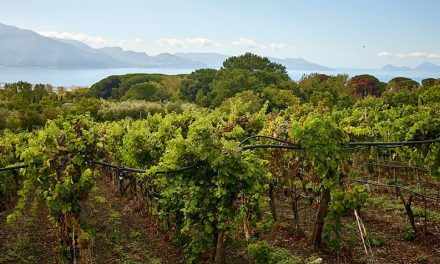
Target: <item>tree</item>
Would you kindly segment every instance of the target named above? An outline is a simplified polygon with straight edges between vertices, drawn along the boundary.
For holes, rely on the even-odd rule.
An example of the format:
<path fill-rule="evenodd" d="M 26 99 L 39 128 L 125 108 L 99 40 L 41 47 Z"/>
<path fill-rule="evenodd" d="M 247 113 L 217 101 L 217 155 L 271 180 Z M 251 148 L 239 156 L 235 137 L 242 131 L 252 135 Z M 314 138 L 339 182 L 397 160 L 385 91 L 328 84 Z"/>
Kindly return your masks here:
<path fill-rule="evenodd" d="M 215 79 L 212 84 L 212 91 L 208 95 L 210 107 L 216 107 L 220 105 L 225 100 L 231 97 L 240 92 L 247 90 L 251 90 L 258 93 L 262 87 L 261 82 L 247 70 L 239 69 L 230 69 L 226 70 L 220 70 L 217 77 Z"/>
<path fill-rule="evenodd" d="M 275 109 L 281 110 L 285 109 L 290 106 L 292 106 L 299 105 L 300 101 L 300 100 L 292 90 L 277 89 L 274 85 L 270 85 L 264 90 L 262 94 L 264 99 L 267 99 L 269 102 L 269 109 L 267 110 L 271 111 Z"/>
<path fill-rule="evenodd" d="M 246 54 L 239 56 L 234 56 L 229 58 L 223 62 L 223 69 L 241 69 L 253 72 L 260 71 L 271 72 L 275 72 L 280 73 L 284 75 L 288 78 L 287 72 L 285 66 L 277 63 L 271 62 L 268 58 L 259 56 L 248 52 Z"/>
<path fill-rule="evenodd" d="M 210 107 L 218 107 L 226 99 L 232 97 L 236 94 L 247 90 L 251 90 L 257 94 L 262 94 L 267 87 L 273 85 L 278 89 L 289 90 L 294 90 L 295 86 L 288 75 L 285 67 L 280 64 L 271 62 L 270 60 L 251 53 L 246 53 L 245 55 L 237 56 L 229 58 L 223 63 L 223 67 L 219 70 L 210 86 L 211 90 L 207 96 L 210 102 Z"/>
<path fill-rule="evenodd" d="M 193 72 L 186 77 L 186 79 L 181 82 L 180 90 L 180 94 L 181 98 L 190 102 L 196 102 L 196 98 L 199 97 L 206 96 L 211 90 L 211 85 L 218 71 L 214 69 L 200 69 Z"/>
<path fill-rule="evenodd" d="M 122 99 L 146 100 L 153 101 L 154 101 L 153 97 L 156 93 L 158 88 L 158 84 L 149 82 L 145 82 L 143 83 L 139 83 L 132 86 L 130 88 L 127 92 Z"/>
<path fill-rule="evenodd" d="M 141 83 L 150 82 L 158 82 L 158 83 L 163 79 L 162 75 L 154 74 L 127 74 L 129 75 L 124 75 L 120 77 L 121 81 L 120 85 L 112 90 L 112 97 L 116 98 L 120 98 L 124 96 L 126 93 L 133 85 Z"/>
<path fill-rule="evenodd" d="M 121 81 L 119 76 L 110 76 L 102 80 L 97 83 L 93 84 L 90 90 L 91 95 L 97 98 L 102 98 L 107 99 L 111 97 L 112 95 L 112 90 L 120 85 Z"/>
<path fill-rule="evenodd" d="M 92 85 L 90 91 L 90 95 L 97 98 L 102 98 L 107 99 L 111 97 L 116 98 L 122 98 L 125 94 L 133 85 L 141 83 L 152 82 L 160 83 L 163 80 L 164 76 L 163 74 L 152 74 L 139 73 L 135 74 L 118 75 L 110 76 Z"/>
<path fill-rule="evenodd" d="M 0 108 L 0 130 L 1 130 L 5 129 L 9 127 L 8 124 L 9 115 L 11 114 L 11 111 L 8 110 L 3 108 Z"/>
<path fill-rule="evenodd" d="M 39 103 L 40 100 L 45 96 L 49 94 L 49 90 L 51 90 L 50 86 L 48 85 L 38 84 L 34 87 L 33 91 L 33 95 L 34 103 Z"/>
<path fill-rule="evenodd" d="M 232 110 L 239 109 L 240 114 L 247 113 L 255 113 L 259 111 L 263 108 L 263 104 L 264 102 L 258 95 L 253 92 L 248 90 L 237 94 L 235 96 L 224 101 L 218 109 L 223 113 L 228 113 Z"/>
<path fill-rule="evenodd" d="M 351 95 L 357 99 L 361 99 L 366 97 L 369 95 L 376 96 L 380 96 L 384 90 L 384 84 L 381 82 L 375 77 L 371 75 L 365 74 L 363 75 L 359 75 L 355 76 L 349 81 L 348 85 L 348 89 Z"/>
<path fill-rule="evenodd" d="M 390 80 L 387 85 L 387 90 L 403 89 L 407 89 L 410 90 L 415 89 L 419 87 L 419 83 L 409 78 L 403 77 L 397 77 Z"/>
<path fill-rule="evenodd" d="M 70 110 L 70 112 L 76 115 L 80 115 L 88 113 L 94 118 L 98 118 L 98 111 L 100 110 L 102 103 L 102 101 L 98 99 L 94 98 L 81 98 L 75 102 L 75 106 Z"/>
<path fill-rule="evenodd" d="M 393 89 L 391 90 L 386 91 L 382 94 L 382 98 L 383 98 L 385 103 L 391 106 L 396 107 L 397 107 L 405 105 L 411 105 L 415 106 L 418 104 L 419 90 L 413 89 Z"/>
<path fill-rule="evenodd" d="M 419 97 L 419 103 L 424 104 L 434 104 L 440 102 L 440 84 L 436 85 L 435 85 L 423 90 L 420 94 Z"/>
<path fill-rule="evenodd" d="M 438 79 L 430 78 L 425 78 L 427 79 L 423 79 L 422 82 L 422 86 L 426 88 L 428 88 L 434 85 L 435 85 L 436 81 L 438 81 Z"/>
<path fill-rule="evenodd" d="M 347 90 L 347 83 L 348 75 L 344 75 L 330 76 L 323 74 L 314 73 L 306 76 L 303 76 L 299 83 L 299 93 L 301 98 L 303 102 L 309 102 L 316 106 L 321 102 L 324 106 L 331 107 L 338 105 L 346 106 L 351 104 L 352 99 L 351 99 Z"/>
<path fill-rule="evenodd" d="M 27 129 L 27 130 L 31 130 L 35 127 L 41 126 L 44 124 L 45 120 L 42 120 L 41 114 L 36 111 L 29 109 L 30 110 L 26 110 L 20 111 L 20 113 L 21 127 Z"/>
<path fill-rule="evenodd" d="M 19 94 L 17 93 L 27 94 L 31 92 L 32 90 L 32 86 L 30 83 L 22 81 L 19 81 L 19 82 L 8 84 L 5 85 L 5 90 L 13 94 Z"/>

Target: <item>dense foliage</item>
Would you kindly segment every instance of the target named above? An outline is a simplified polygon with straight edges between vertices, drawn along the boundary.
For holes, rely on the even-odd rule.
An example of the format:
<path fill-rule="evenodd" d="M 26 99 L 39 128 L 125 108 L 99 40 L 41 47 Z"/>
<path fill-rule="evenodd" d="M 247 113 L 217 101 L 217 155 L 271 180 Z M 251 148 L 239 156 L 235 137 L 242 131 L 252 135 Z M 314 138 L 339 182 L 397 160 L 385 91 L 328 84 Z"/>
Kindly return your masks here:
<path fill-rule="evenodd" d="M 95 178 L 91 169 L 92 161 L 98 159 L 98 132 L 96 127 L 89 118 L 81 116 L 65 120 L 61 118 L 47 123 L 44 128 L 30 135 L 27 146 L 19 154 L 20 159 L 28 166 L 24 172 L 22 188 L 19 193 L 20 199 L 16 207 L 16 211 L 10 215 L 8 220 L 11 221 L 19 217 L 29 197 L 33 197 L 45 203 L 49 210 L 54 221 L 59 225 L 61 241 L 58 251 L 62 260 L 73 260 L 79 251 L 78 237 L 86 237 L 81 229 L 80 224 L 81 201 L 87 198 L 95 184 Z"/>
<path fill-rule="evenodd" d="M 88 90 L 54 93 L 49 86 L 33 86 L 25 83 L 9 84 L 0 94 L 4 112 L 2 127 L 33 129 L 35 125 L 41 127 L 29 132 L 15 133 L 5 129 L 0 140 L 0 167 L 21 163 L 28 166 L 19 173 L 0 172 L 0 204 L 18 194 L 19 201 L 9 221 L 19 217 L 30 197 L 46 205 L 60 229 L 59 253 L 63 260 L 72 261 L 80 257 L 81 243 L 88 238 L 87 232 L 81 229 L 81 203 L 88 198 L 98 179 L 98 174 L 93 172 L 93 161 L 103 160 L 122 166 L 147 170 L 144 174 L 133 174 L 142 190 L 144 201 L 167 228 L 174 231 L 175 239 L 182 247 L 188 262 L 198 262 L 211 251 L 217 264 L 222 261 L 224 245 L 232 237 L 244 237 L 249 244 L 262 231 L 272 227 L 277 220 L 273 192 L 277 188 L 286 194 L 293 210 L 293 233 L 301 235 L 298 202 L 304 196 L 317 212 L 312 223 L 311 244 L 319 248 L 329 246 L 337 250 L 341 247 L 341 216 L 359 211 L 369 198 L 368 189 L 352 180 L 358 177 L 352 160 L 369 160 L 385 151 L 379 148 L 356 149 L 348 142 L 432 140 L 440 138 L 440 87 L 435 80 L 426 80 L 420 85 L 404 78 L 393 79 L 386 85 L 369 75 L 356 76 L 350 79 L 346 75 L 330 76 L 315 74 L 304 76 L 298 84 L 289 78 L 283 66 L 252 54 L 229 58 L 219 70 L 198 70 L 186 76 L 174 76 L 139 74 L 107 77 Z M 440 142 L 431 144 L 385 149 L 387 157 L 401 164 L 424 167 L 437 183 L 440 175 Z M 245 138 L 256 135 L 280 138 L 301 146 L 294 150 L 276 149 L 246 149 L 238 144 Z M 269 254 L 269 245 L 256 243 L 248 248 L 255 261 L 272 263 L 279 258 L 295 260 L 285 252 Z M 38 121 L 14 123 L 17 115 L 27 115 L 29 119 L 34 113 Z M 266 139 L 248 139 L 246 144 L 273 143 Z M 407 213 L 411 218 L 411 203 L 404 202 Z M 197 104 L 181 104 L 178 99 Z"/>

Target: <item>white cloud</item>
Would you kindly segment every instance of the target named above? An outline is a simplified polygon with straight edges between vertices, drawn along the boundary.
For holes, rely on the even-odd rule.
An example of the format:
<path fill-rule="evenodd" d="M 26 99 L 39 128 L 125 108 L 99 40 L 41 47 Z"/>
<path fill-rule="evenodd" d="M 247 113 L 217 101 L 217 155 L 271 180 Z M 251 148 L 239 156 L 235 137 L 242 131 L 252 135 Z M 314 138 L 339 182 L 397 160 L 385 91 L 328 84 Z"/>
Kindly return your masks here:
<path fill-rule="evenodd" d="M 138 38 L 129 40 L 116 40 L 106 39 L 100 36 L 93 36 L 82 33 L 54 32 L 56 31 L 40 31 L 39 34 L 48 37 L 74 40 L 82 42 L 93 47 L 99 47 L 118 46 L 122 46 L 125 44 L 141 43 L 143 40 Z"/>
<path fill-rule="evenodd" d="M 231 43 L 238 46 L 240 46 L 254 49 L 258 48 L 263 49 L 267 48 L 265 46 L 258 43 L 254 40 L 244 38 L 240 38 L 239 41 L 233 42 Z"/>
<path fill-rule="evenodd" d="M 416 51 L 417 52 L 407 53 L 400 53 L 396 54 L 396 57 L 403 58 L 409 57 L 426 58 L 440 58 L 440 55 L 435 53 L 430 52 L 426 52 Z"/>
<path fill-rule="evenodd" d="M 272 43 L 268 46 L 271 48 L 275 50 L 280 50 L 285 48 L 287 46 L 283 43 Z"/>
<path fill-rule="evenodd" d="M 276 43 L 274 42 L 267 45 L 259 43 L 257 41 L 250 39 L 245 38 L 241 38 L 237 41 L 231 43 L 234 45 L 239 46 L 247 48 L 256 49 L 266 49 L 281 50 L 285 48 L 286 48 L 286 44 L 282 43 Z"/>
<path fill-rule="evenodd" d="M 394 56 L 394 55 L 386 51 L 381 51 L 383 52 L 378 53 L 378 56 L 382 58 L 390 57 Z"/>
<path fill-rule="evenodd" d="M 158 42 L 173 47 L 178 47 L 182 48 L 187 47 L 200 47 L 217 46 L 221 46 L 221 43 L 216 42 L 212 40 L 205 38 L 198 37 L 194 38 L 187 38 L 183 39 L 169 38 L 163 38 L 156 41 Z"/>
<path fill-rule="evenodd" d="M 378 53 L 378 56 L 383 58 L 388 57 L 407 58 L 440 58 L 440 55 L 432 52 L 425 52 L 419 51 L 407 53 L 398 53 L 394 54 L 386 51 L 381 51 L 383 52 Z"/>

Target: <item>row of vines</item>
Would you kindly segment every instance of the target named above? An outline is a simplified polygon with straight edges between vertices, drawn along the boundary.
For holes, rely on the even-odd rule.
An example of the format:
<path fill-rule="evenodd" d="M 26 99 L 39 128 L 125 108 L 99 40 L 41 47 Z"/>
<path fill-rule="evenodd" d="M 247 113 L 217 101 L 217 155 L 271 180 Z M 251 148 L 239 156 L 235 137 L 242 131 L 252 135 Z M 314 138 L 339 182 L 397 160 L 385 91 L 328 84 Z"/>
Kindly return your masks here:
<path fill-rule="evenodd" d="M 137 186 L 148 210 L 163 221 L 165 227 L 174 231 L 176 241 L 181 245 L 187 262 L 191 263 L 211 259 L 216 263 L 223 263 L 226 240 L 232 237 L 243 237 L 248 242 L 255 240 L 261 232 L 272 227 L 277 220 L 275 197 L 281 191 L 290 201 L 293 216 L 292 229 L 297 236 L 304 235 L 299 209 L 303 199 L 316 210 L 313 220 L 307 223 L 312 231 L 309 238 L 311 244 L 318 248 L 329 246 L 337 249 L 340 245 L 341 216 L 349 211 L 359 215 L 362 207 L 369 197 L 369 190 L 361 180 L 368 180 L 375 168 L 369 165 L 366 179 L 361 169 L 364 165 L 378 163 L 378 155 L 385 155 L 389 163 L 423 168 L 424 181 L 432 183 L 422 190 L 425 195 L 439 199 L 435 191 L 440 173 L 440 142 L 416 145 L 390 145 L 393 148 L 357 146 L 355 142 L 380 141 L 397 142 L 440 139 L 440 103 L 432 103 L 415 106 L 390 107 L 373 98 L 366 98 L 352 108 L 343 110 L 329 109 L 324 106 L 297 105 L 277 113 L 266 114 L 266 107 L 255 113 L 249 113 L 251 105 L 239 102 L 227 112 L 190 109 L 181 114 L 151 115 L 142 120 L 134 121 L 130 119 L 114 122 L 97 123 L 87 116 L 75 116 L 49 121 L 43 129 L 19 134 L 3 132 L 0 142 L 0 168 L 15 164 L 23 164 L 27 168 L 0 172 L 0 206 L 5 206 L 15 195 L 19 197 L 15 210 L 7 219 L 11 223 L 19 217 L 27 202 L 37 200 L 46 205 L 60 230 L 59 254 L 62 261 L 73 262 L 80 258 L 82 241 L 88 238 L 87 232 L 81 228 L 81 205 L 89 196 L 102 173 L 108 171 L 95 161 L 103 161 L 125 167 L 144 169 L 145 173 L 125 172 L 119 176 L 128 178 L 132 184 Z M 239 146 L 241 141 L 252 135 L 261 135 L 284 139 L 275 149 L 268 147 L 275 142 L 267 138 L 254 138 Z M 411 184 L 419 179 L 410 175 L 406 182 L 388 181 L 387 185 L 409 183 L 408 191 L 418 191 Z M 404 195 L 405 190 L 396 188 L 409 214 L 411 210 L 411 199 Z M 281 148 L 294 143 L 300 148 Z M 261 147 L 246 148 L 250 143 Z"/>

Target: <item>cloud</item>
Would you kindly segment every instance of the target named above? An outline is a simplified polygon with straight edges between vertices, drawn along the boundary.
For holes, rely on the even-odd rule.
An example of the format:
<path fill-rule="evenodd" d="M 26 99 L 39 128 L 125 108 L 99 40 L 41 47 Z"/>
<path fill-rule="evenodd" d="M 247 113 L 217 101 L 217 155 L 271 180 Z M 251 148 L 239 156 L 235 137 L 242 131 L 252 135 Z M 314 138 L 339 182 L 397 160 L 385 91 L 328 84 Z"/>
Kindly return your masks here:
<path fill-rule="evenodd" d="M 240 38 L 239 41 L 233 42 L 231 43 L 238 46 L 240 46 L 254 49 L 259 48 L 263 49 L 266 48 L 265 46 L 258 43 L 254 40 L 244 38 Z"/>
<path fill-rule="evenodd" d="M 440 58 L 440 55 L 435 53 L 430 52 L 426 52 L 416 51 L 417 52 L 407 53 L 400 53 L 396 54 L 396 57 L 403 58 L 411 57 L 424 58 Z"/>
<path fill-rule="evenodd" d="M 390 57 L 394 56 L 394 55 L 386 51 L 381 51 L 383 52 L 378 53 L 378 56 L 382 58 Z"/>
<path fill-rule="evenodd" d="M 106 39 L 100 36 L 93 36 L 82 33 L 54 32 L 56 31 L 40 31 L 39 34 L 43 36 L 55 38 L 66 39 L 74 40 L 82 42 L 93 47 L 99 47 L 118 46 L 122 46 L 125 44 L 141 43 L 144 40 L 137 38 L 129 40 L 116 40 Z"/>
<path fill-rule="evenodd" d="M 178 47 L 182 48 L 189 47 L 200 47 L 217 46 L 221 46 L 221 43 L 216 42 L 212 40 L 205 38 L 198 37 L 194 38 L 187 38 L 183 39 L 171 38 L 164 38 L 157 40 L 160 43 L 173 47 Z"/>
<path fill-rule="evenodd" d="M 271 48 L 275 50 L 280 50 L 285 48 L 287 46 L 283 43 L 272 43 L 268 46 Z"/>
<path fill-rule="evenodd" d="M 405 58 L 440 58 L 440 55 L 432 52 L 425 52 L 419 51 L 407 53 L 395 53 L 395 54 L 385 51 L 381 51 L 383 52 L 378 53 L 378 56 L 382 58 L 390 57 Z"/>
<path fill-rule="evenodd" d="M 282 43 L 277 43 L 273 42 L 273 43 L 267 45 L 259 43 L 257 41 L 245 38 L 241 38 L 237 41 L 231 43 L 234 45 L 239 46 L 247 48 L 256 49 L 267 49 L 280 50 L 286 48 L 286 44 Z"/>

